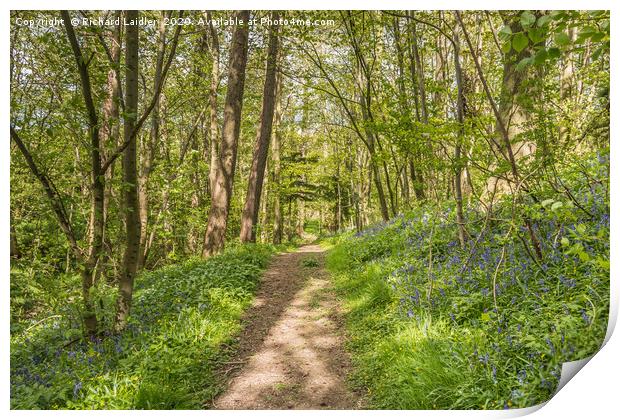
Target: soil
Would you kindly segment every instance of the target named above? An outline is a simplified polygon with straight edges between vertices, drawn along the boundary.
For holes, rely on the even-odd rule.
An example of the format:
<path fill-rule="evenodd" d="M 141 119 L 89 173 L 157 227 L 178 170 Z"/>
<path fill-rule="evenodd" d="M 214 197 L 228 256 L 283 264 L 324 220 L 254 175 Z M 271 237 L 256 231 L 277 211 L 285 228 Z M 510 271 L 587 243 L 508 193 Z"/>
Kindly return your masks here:
<path fill-rule="evenodd" d="M 333 292 L 329 275 L 324 267 L 324 251 L 318 245 L 306 245 L 293 252 L 277 255 L 264 274 L 252 307 L 246 312 L 237 355 L 229 364 L 231 377 L 227 388 L 213 403 L 214 409 L 351 409 L 362 408 L 362 398 L 347 387 L 345 382 L 350 366 L 350 360 L 344 348 L 343 326 L 337 300 Z"/>

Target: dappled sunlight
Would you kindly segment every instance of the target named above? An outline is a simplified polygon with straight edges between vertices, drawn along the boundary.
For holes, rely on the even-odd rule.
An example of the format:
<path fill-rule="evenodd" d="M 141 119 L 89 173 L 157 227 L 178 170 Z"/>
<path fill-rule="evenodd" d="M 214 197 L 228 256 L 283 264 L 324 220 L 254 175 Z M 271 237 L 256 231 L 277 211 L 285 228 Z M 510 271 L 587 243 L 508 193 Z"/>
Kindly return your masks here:
<path fill-rule="evenodd" d="M 255 311 L 276 306 L 274 300 L 278 301 L 281 311 L 273 313 L 263 338 L 250 337 L 258 346 L 247 357 L 247 361 L 239 373 L 232 381 L 227 391 L 215 403 L 215 408 L 223 409 L 264 408 L 353 408 L 358 400 L 346 387 L 345 382 L 348 361 L 342 347 L 342 340 L 335 324 L 329 317 L 333 315 L 334 297 L 324 291 L 329 287 L 326 271 L 314 269 L 308 278 L 299 280 L 295 289 L 283 294 L 291 296 L 289 300 L 259 294 L 257 298 L 260 304 L 254 306 Z M 294 281 L 294 277 L 304 277 L 303 271 L 299 264 L 307 254 L 320 254 L 323 250 L 318 246 L 313 245 L 303 247 L 295 253 L 280 257 L 295 261 L 287 275 L 280 278 L 281 282 Z M 264 280 L 275 279 L 274 274 L 281 272 L 276 260 L 274 270 L 268 270 Z M 265 322 L 264 314 L 252 314 L 249 319 L 260 317 L 260 322 Z M 245 329 L 256 327 L 250 323 Z"/>

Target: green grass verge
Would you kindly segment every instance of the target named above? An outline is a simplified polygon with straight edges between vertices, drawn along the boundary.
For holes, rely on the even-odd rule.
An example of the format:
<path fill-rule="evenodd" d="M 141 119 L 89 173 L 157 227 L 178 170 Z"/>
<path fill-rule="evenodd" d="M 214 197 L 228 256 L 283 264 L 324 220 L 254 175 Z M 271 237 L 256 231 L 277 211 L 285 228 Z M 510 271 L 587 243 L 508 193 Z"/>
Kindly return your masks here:
<path fill-rule="evenodd" d="M 590 188 L 586 185 L 573 187 L 589 213 L 581 212 L 561 197 L 542 190 L 540 201 L 527 207 L 542 246 L 544 260 L 534 261 L 524 249 L 518 225 L 512 231 L 504 222 L 483 227 L 484 216 L 469 208 L 467 215 L 468 227 L 471 238 L 463 247 L 458 245 L 454 209 L 451 203 L 423 207 L 357 234 L 349 233 L 323 240 L 323 245 L 330 247 L 326 261 L 346 313 L 347 345 L 353 360 L 352 385 L 366 393 L 369 407 L 383 409 L 500 409 L 532 406 L 548 400 L 556 389 L 563 362 L 591 356 L 599 349 L 606 332 L 609 304 L 609 200 L 604 187 Z M 497 220 L 510 220 L 510 201 L 495 208 Z"/>
<path fill-rule="evenodd" d="M 229 358 L 241 325 L 239 319 L 250 303 L 261 273 L 275 249 L 269 246 L 245 245 L 228 249 L 222 254 L 205 260 L 195 259 L 139 275 L 131 316 L 126 331 L 120 335 L 109 335 L 91 342 L 73 341 L 80 336 L 80 329 L 72 310 L 57 314 L 30 328 L 14 327 L 11 339 L 11 409 L 200 409 L 222 390 L 222 377 L 217 372 L 222 363 Z M 109 286 L 107 292 L 100 292 L 102 306 L 113 305 L 113 288 Z M 78 304 L 67 301 L 68 308 Z M 74 278 L 76 288 L 79 280 Z"/>

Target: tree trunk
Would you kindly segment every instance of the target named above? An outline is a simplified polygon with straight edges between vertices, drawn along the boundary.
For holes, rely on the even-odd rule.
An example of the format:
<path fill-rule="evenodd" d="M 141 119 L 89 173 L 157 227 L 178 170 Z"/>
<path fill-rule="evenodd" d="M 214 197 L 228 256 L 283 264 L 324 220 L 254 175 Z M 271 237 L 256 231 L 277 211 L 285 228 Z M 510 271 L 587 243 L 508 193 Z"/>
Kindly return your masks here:
<path fill-rule="evenodd" d="M 139 260 L 141 223 L 139 211 L 139 198 L 138 193 L 136 128 L 138 100 L 139 56 L 139 28 L 137 24 L 126 25 L 125 40 L 126 44 L 125 107 L 124 130 L 124 141 L 128 144 L 123 153 L 123 170 L 126 234 L 126 244 L 119 283 L 119 294 L 117 302 L 117 310 L 115 327 L 117 331 L 122 330 L 126 324 L 130 310 L 135 276 Z M 126 11 L 127 20 L 137 22 L 139 15 L 138 11 Z"/>
<path fill-rule="evenodd" d="M 280 189 L 281 185 L 281 160 L 280 155 L 281 141 L 280 126 L 282 118 L 282 77 L 279 72 L 276 77 L 276 99 L 274 123 L 273 143 L 272 148 L 273 174 L 275 188 L 274 195 L 274 223 L 273 244 L 279 244 L 282 242 L 283 230 L 283 219 L 281 197 Z"/>
<path fill-rule="evenodd" d="M 426 100 L 426 93 L 424 83 L 424 68 L 420 57 L 418 45 L 418 38 L 416 30 L 416 23 L 410 19 L 408 26 L 408 30 L 410 48 L 408 50 L 410 66 L 410 72 L 414 89 L 414 97 L 416 108 L 416 120 L 428 125 L 428 112 Z M 420 155 L 411 157 L 409 164 L 412 182 L 415 195 L 418 201 L 423 201 L 427 198 L 424 189 L 424 178 L 422 173 L 414 159 L 421 159 Z M 411 17 L 413 12 L 407 12 Z"/>
<path fill-rule="evenodd" d="M 155 157 L 155 151 L 159 143 L 160 131 L 160 94 L 157 98 L 151 114 L 151 126 L 150 135 L 146 137 L 142 145 L 141 162 L 141 168 L 138 179 L 139 208 L 140 226 L 140 249 L 137 270 L 141 270 L 145 266 L 148 253 L 147 243 L 149 226 L 148 224 L 149 214 L 148 183 L 152 169 Z M 160 21 L 158 33 L 158 47 L 154 78 L 155 82 L 154 91 L 156 92 L 161 89 L 160 84 L 164 82 L 161 77 L 163 69 L 166 39 L 165 11 L 163 12 Z"/>
<path fill-rule="evenodd" d="M 212 202 L 203 247 L 203 257 L 213 255 L 221 251 L 224 245 L 230 201 L 232 193 L 243 100 L 249 29 L 248 23 L 249 17 L 249 11 L 236 11 L 236 20 L 242 20 L 243 24 L 237 25 L 232 36 L 229 66 L 228 85 L 224 111 L 224 118 L 218 164 L 212 194 Z"/>
<path fill-rule="evenodd" d="M 102 160 L 100 147 L 99 126 L 98 118 L 94 103 L 87 64 L 83 56 L 67 11 L 62 11 L 61 13 L 78 68 L 80 75 L 83 96 L 88 115 L 88 125 L 91 142 L 91 180 L 92 184 L 90 217 L 89 221 L 90 231 L 88 241 L 88 251 L 85 257 L 76 245 L 70 222 L 62 220 L 65 216 L 57 212 L 61 225 L 66 224 L 68 228 L 65 232 L 72 241 L 78 257 L 82 257 L 82 291 L 84 306 L 83 318 L 86 332 L 90 337 L 97 334 L 98 323 L 91 294 L 91 289 L 94 283 L 94 273 L 102 251 L 104 223 L 104 174 L 102 168 Z M 61 208 L 61 213 L 65 212 L 61 201 L 58 197 Z M 53 193 L 49 198 L 53 198 Z"/>
<path fill-rule="evenodd" d="M 212 23 L 211 12 L 207 10 L 206 14 L 209 24 L 209 31 L 211 39 L 212 63 L 210 91 L 209 92 L 210 118 L 210 156 L 209 179 L 209 187 L 211 194 L 213 194 L 218 162 L 218 118 L 217 114 L 218 110 L 218 103 L 217 99 L 218 95 L 220 58 L 220 53 L 219 38 L 217 32 Z"/>
<path fill-rule="evenodd" d="M 118 147 L 120 130 L 119 125 L 120 117 L 119 113 L 120 91 L 120 81 L 118 78 L 118 69 L 120 65 L 121 39 L 121 28 L 120 24 L 115 27 L 110 36 L 110 53 L 111 67 L 108 71 L 107 82 L 107 95 L 102 106 L 102 121 L 100 131 L 100 144 L 104 150 L 111 152 Z M 102 242 L 109 251 L 101 256 L 101 260 L 97 272 L 97 278 L 106 268 L 106 266 L 113 257 L 112 249 L 113 247 L 106 232 L 106 228 L 108 224 L 108 218 L 110 202 L 113 197 L 112 182 L 114 178 L 115 166 L 113 163 L 105 173 L 105 181 L 103 211 L 103 218 L 104 228 L 102 234 Z M 120 19 L 122 15 L 122 11 L 116 11 L 114 17 Z"/>
<path fill-rule="evenodd" d="M 265 170 L 271 135 L 274 111 L 276 83 L 276 67 L 278 48 L 278 26 L 272 25 L 270 29 L 267 63 L 263 94 L 263 99 L 260 124 L 253 154 L 253 159 L 248 182 L 248 188 L 241 221 L 240 242 L 255 242 L 256 238 L 255 228 L 257 223 Z M 271 15 L 274 22 L 279 19 L 279 13 L 275 11 Z"/>
<path fill-rule="evenodd" d="M 459 125 L 454 157 L 455 161 L 455 170 L 454 183 L 456 207 L 456 220 L 458 227 L 458 233 L 460 245 L 464 248 L 468 235 L 465 226 L 465 221 L 463 209 L 462 179 L 462 170 L 463 166 L 461 161 L 462 147 L 465 130 L 464 124 L 465 112 L 465 94 L 463 84 L 463 75 L 460 60 L 460 46 L 457 32 L 455 30 L 453 39 L 454 41 L 454 54 L 455 76 L 457 87 L 457 121 Z"/>
<path fill-rule="evenodd" d="M 360 92 L 360 101 L 363 121 L 367 123 L 364 126 L 364 133 L 366 137 L 366 143 L 370 156 L 370 163 L 373 175 L 373 178 L 377 192 L 382 218 L 385 221 L 389 220 L 389 211 L 378 167 L 377 157 L 375 149 L 375 137 L 369 125 L 370 119 L 367 102 L 363 92 Z M 358 71 L 358 79 L 361 87 L 361 79 L 362 75 L 361 71 Z"/>
<path fill-rule="evenodd" d="M 501 95 L 499 108 L 496 103 L 491 92 L 479 62 L 475 56 L 475 51 L 459 11 L 454 11 L 455 15 L 461 27 L 470 52 L 474 57 L 474 62 L 479 78 L 492 109 L 496 120 L 496 131 L 504 148 L 503 155 L 509 163 L 513 184 L 521 186 L 520 175 L 517 166 L 517 157 L 533 151 L 528 146 L 528 150 L 520 151 L 528 143 L 522 142 L 513 146 L 512 140 L 524 130 L 522 123 L 526 122 L 527 112 L 519 101 L 519 94 L 523 95 L 521 84 L 524 80 L 524 74 L 516 70 L 516 64 L 530 54 L 529 48 L 525 48 L 519 53 L 513 50 L 505 56 Z M 537 260 L 543 260 L 542 249 L 529 216 L 523 215 L 524 223 L 527 229 Z M 517 14 L 512 21 L 507 22 L 514 34 L 522 29 Z M 491 177 L 488 182 L 493 182 L 497 185 L 497 177 Z M 522 202 L 518 191 L 515 202 Z M 517 154 L 513 149 L 517 146 Z"/>

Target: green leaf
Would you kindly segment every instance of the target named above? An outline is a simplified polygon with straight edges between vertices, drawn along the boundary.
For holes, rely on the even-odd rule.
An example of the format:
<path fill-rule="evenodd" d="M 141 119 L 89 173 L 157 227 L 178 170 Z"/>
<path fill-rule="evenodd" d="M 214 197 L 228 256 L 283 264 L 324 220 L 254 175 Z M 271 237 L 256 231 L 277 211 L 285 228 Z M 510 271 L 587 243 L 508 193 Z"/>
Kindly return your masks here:
<path fill-rule="evenodd" d="M 563 203 L 559 201 L 555 201 L 551 207 L 551 210 L 554 211 L 562 207 L 563 205 Z"/>
<path fill-rule="evenodd" d="M 483 322 L 487 322 L 491 321 L 491 317 L 489 313 L 487 312 L 485 312 L 481 314 L 481 319 Z"/>
<path fill-rule="evenodd" d="M 560 20 L 566 17 L 567 17 L 567 15 L 566 11 L 556 10 L 550 12 L 550 14 L 552 18 Z"/>
<path fill-rule="evenodd" d="M 520 21 L 521 25 L 525 28 L 529 27 L 535 23 L 536 22 L 536 18 L 534 14 L 529 11 L 525 11 L 521 14 Z"/>
<path fill-rule="evenodd" d="M 586 26 L 580 30 L 580 35 L 589 36 L 591 36 L 596 33 L 599 32 L 597 28 L 595 26 L 589 25 L 587 26 Z"/>
<path fill-rule="evenodd" d="M 529 65 L 533 64 L 534 58 L 530 56 L 530 57 L 523 58 L 515 67 L 517 71 L 521 71 L 522 70 Z"/>
<path fill-rule="evenodd" d="M 543 27 L 547 25 L 553 18 L 551 15 L 547 14 L 538 18 L 537 22 L 537 26 L 539 27 Z"/>
<path fill-rule="evenodd" d="M 528 36 L 532 42 L 532 43 L 537 44 L 544 40 L 545 38 L 545 30 L 540 28 L 532 28 L 528 30 Z"/>
<path fill-rule="evenodd" d="M 598 47 L 600 48 L 596 49 L 592 55 L 592 61 L 596 61 L 599 58 L 603 51 L 603 47 Z"/>
<path fill-rule="evenodd" d="M 578 254 L 579 257 L 582 262 L 586 262 L 590 261 L 591 258 L 590 257 L 585 251 L 582 251 L 578 252 Z"/>
<path fill-rule="evenodd" d="M 543 201 L 541 203 L 543 207 L 547 207 L 556 201 L 553 199 L 547 199 Z"/>
<path fill-rule="evenodd" d="M 610 28 L 610 23 L 609 19 L 607 19 L 600 23 L 600 28 L 606 32 L 609 32 Z"/>
<path fill-rule="evenodd" d="M 507 54 L 510 52 L 511 48 L 511 42 L 509 41 L 507 41 L 502 44 L 502 52 L 506 54 Z"/>
<path fill-rule="evenodd" d="M 504 26 L 500 29 L 499 34 L 500 38 L 504 39 L 505 40 L 509 38 L 512 34 L 512 31 L 510 27 L 506 25 L 507 26 Z"/>
<path fill-rule="evenodd" d="M 547 50 L 549 59 L 554 59 L 559 58 L 561 54 L 560 50 L 556 47 L 552 47 Z"/>
<path fill-rule="evenodd" d="M 542 48 L 544 49 L 540 49 L 536 54 L 534 58 L 534 62 L 537 64 L 542 64 L 547 60 L 548 56 L 546 49 Z"/>
<path fill-rule="evenodd" d="M 609 270 L 610 268 L 610 261 L 607 259 L 603 259 L 605 258 L 598 257 L 596 260 L 597 264 L 604 270 Z"/>
<path fill-rule="evenodd" d="M 570 242 L 568 238 L 564 237 L 562 237 L 560 243 L 561 241 L 562 246 L 565 246 L 566 247 L 570 245 Z"/>
<path fill-rule="evenodd" d="M 554 39 L 556 45 L 560 46 L 564 46 L 569 45 L 571 41 L 569 35 L 564 32 L 559 32 L 555 34 Z"/>
<path fill-rule="evenodd" d="M 528 38 L 525 34 L 520 32 L 515 35 L 512 41 L 512 47 L 516 50 L 514 51 L 520 52 L 522 51 L 528 46 L 529 42 Z"/>

